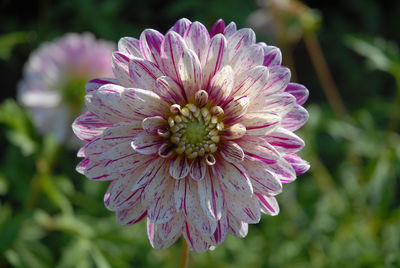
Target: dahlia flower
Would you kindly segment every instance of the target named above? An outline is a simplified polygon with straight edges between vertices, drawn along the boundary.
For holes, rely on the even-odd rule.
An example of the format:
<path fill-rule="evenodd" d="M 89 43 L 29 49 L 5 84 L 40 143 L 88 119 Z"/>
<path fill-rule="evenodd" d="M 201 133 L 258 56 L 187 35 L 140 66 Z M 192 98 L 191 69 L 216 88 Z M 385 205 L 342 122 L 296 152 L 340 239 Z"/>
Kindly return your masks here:
<path fill-rule="evenodd" d="M 306 123 L 308 112 L 301 106 L 308 97 L 308 90 L 300 84 L 290 83 L 290 72 L 288 68 L 281 66 L 281 54 L 278 48 L 257 42 L 252 29 L 237 29 L 233 22 L 226 26 L 221 19 L 209 31 L 200 23 L 181 18 L 165 35 L 153 29 L 144 30 L 139 39 L 126 37 L 119 40 L 118 51 L 113 53 L 112 62 L 115 78 L 100 78 L 90 81 L 86 86 L 85 104 L 88 110 L 74 121 L 73 128 L 76 135 L 87 143 L 77 154 L 85 159 L 76 168 L 91 180 L 110 181 L 104 200 L 105 206 L 116 213 L 116 221 L 123 225 L 130 225 L 145 219 L 147 223 L 147 232 L 151 245 L 156 249 L 169 247 L 182 235 L 192 249 L 199 252 L 214 248 L 225 240 L 228 232 L 240 237 L 246 236 L 249 223 L 258 223 L 262 214 L 275 215 L 280 211 L 275 196 L 282 191 L 282 184 L 289 183 L 310 166 L 296 154 L 304 145 L 302 139 L 292 133 Z"/>
<path fill-rule="evenodd" d="M 87 33 L 82 34 L 70 33 L 54 41 L 42 44 L 37 50 L 32 53 L 24 68 L 24 75 L 23 79 L 18 86 L 18 101 L 29 110 L 33 118 L 33 122 L 39 133 L 44 134 L 53 133 L 60 144 L 65 143 L 71 147 L 78 147 L 79 141 L 73 134 L 71 130 L 70 125 L 77 116 L 81 113 L 83 108 L 84 86 L 87 81 L 99 76 L 112 76 L 111 59 L 111 54 L 116 49 L 113 43 L 94 39 L 94 35 Z"/>

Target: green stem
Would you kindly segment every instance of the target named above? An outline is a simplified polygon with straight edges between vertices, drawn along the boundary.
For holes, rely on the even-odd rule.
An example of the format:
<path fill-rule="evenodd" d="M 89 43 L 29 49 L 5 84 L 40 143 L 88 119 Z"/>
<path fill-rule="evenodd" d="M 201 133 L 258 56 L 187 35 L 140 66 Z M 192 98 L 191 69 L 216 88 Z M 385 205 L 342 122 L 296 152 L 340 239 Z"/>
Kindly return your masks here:
<path fill-rule="evenodd" d="M 180 267 L 183 268 L 187 268 L 189 263 L 189 248 L 183 236 L 182 237 L 182 241 L 181 258 Z"/>

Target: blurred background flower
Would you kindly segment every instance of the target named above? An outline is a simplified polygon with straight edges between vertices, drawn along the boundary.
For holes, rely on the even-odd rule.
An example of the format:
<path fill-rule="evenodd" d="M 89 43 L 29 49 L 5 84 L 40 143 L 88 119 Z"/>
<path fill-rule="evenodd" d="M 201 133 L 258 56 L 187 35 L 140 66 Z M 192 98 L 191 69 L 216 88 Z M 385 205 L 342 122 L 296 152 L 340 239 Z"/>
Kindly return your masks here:
<path fill-rule="evenodd" d="M 256 39 L 281 48 L 284 66 L 290 66 L 297 82 L 306 85 L 310 91 L 310 97 L 305 106 L 310 114 L 309 122 L 297 133 L 307 145 L 300 156 L 312 164 L 310 170 L 299 177 L 296 183 L 287 185 L 285 191 L 276 198 L 281 205 L 279 217 L 263 217 L 259 224 L 250 228 L 246 240 L 228 235 L 224 243 L 214 250 L 203 254 L 190 253 L 190 267 L 400 267 L 400 185 L 399 88 L 400 1 L 350 0 L 324 1 L 307 0 L 300 2 L 302 14 L 315 14 L 318 22 L 306 32 L 295 13 L 288 21 L 296 24 L 273 30 L 277 33 L 295 32 L 286 47 L 259 29 Z M 248 17 L 262 7 L 255 0 L 168 0 L 130 1 L 58 0 L 54 1 L 27 1 L 22 9 L 19 1 L 2 1 L 0 5 L 0 73 L 2 80 L 0 114 L 0 267 L 176 267 L 180 254 L 180 242 L 165 250 L 153 250 L 149 244 L 142 223 L 121 228 L 115 221 L 114 215 L 99 204 L 106 189 L 105 184 L 88 181 L 74 170 L 78 162 L 75 151 L 61 146 L 52 137 L 38 135 L 27 110 L 15 103 L 17 83 L 23 78 L 22 69 L 30 54 L 45 41 L 52 40 L 69 32 L 92 32 L 96 37 L 117 42 L 121 36 L 138 36 L 144 28 L 155 28 L 164 34 L 178 18 L 186 17 L 193 21 L 202 21 L 208 29 L 219 18 L 236 22 L 239 28 L 250 26 Z M 270 16 L 268 7 L 263 6 L 261 11 Z"/>
<path fill-rule="evenodd" d="M 87 81 L 96 77 L 112 77 L 111 60 L 111 54 L 116 47 L 114 43 L 96 39 L 93 35 L 89 33 L 80 34 L 74 33 L 69 33 L 51 42 L 47 42 L 41 45 L 37 50 L 33 51 L 24 67 L 23 80 L 18 84 L 17 93 L 17 99 L 21 105 L 28 109 L 33 118 L 33 122 L 40 134 L 53 134 L 58 142 L 62 144 L 66 144 L 70 147 L 77 148 L 80 143 L 72 134 L 72 130 L 70 126 L 75 117 L 82 112 L 83 108 L 84 87 Z"/>

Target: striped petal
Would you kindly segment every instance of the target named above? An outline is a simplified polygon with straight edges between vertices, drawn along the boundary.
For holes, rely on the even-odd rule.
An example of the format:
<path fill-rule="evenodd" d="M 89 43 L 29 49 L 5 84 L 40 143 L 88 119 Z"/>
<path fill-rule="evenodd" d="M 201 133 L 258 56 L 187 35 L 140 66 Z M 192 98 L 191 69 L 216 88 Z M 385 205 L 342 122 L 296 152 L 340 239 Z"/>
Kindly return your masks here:
<path fill-rule="evenodd" d="M 158 153 L 158 150 L 160 146 L 164 143 L 164 139 L 160 138 L 160 137 L 155 135 L 151 135 L 144 131 L 142 131 L 134 136 L 132 139 L 131 144 L 132 147 L 137 153 L 147 155 L 154 154 Z"/>
<path fill-rule="evenodd" d="M 222 34 L 217 34 L 211 39 L 210 44 L 206 56 L 206 60 L 204 65 L 202 69 L 203 79 L 203 88 L 208 88 L 209 82 L 216 73 L 223 67 L 227 64 L 228 59 L 227 42 L 225 38 Z"/>
<path fill-rule="evenodd" d="M 279 207 L 278 203 L 275 197 L 261 194 L 255 193 L 259 201 L 260 209 L 262 213 L 272 216 L 274 216 L 278 215 L 280 210 Z"/>
<path fill-rule="evenodd" d="M 209 98 L 214 104 L 218 105 L 221 103 L 226 101 L 226 100 L 229 96 L 232 90 L 234 82 L 234 74 L 232 68 L 228 65 L 227 65 L 215 74 L 211 81 L 207 91 L 209 95 Z"/>
<path fill-rule="evenodd" d="M 131 59 L 129 63 L 129 74 L 132 79 L 135 83 L 136 87 L 154 91 L 156 90 L 156 84 L 157 78 L 164 75 L 158 67 L 153 63 L 147 60 L 143 59 Z"/>
<path fill-rule="evenodd" d="M 246 96 L 237 96 L 221 107 L 224 109 L 224 116 L 226 119 L 224 122 L 227 124 L 232 123 L 236 121 L 242 117 L 246 112 L 250 104 L 250 99 Z"/>
<path fill-rule="evenodd" d="M 244 159 L 244 152 L 242 148 L 236 143 L 231 141 L 223 141 L 221 144 L 221 150 L 220 152 L 223 158 L 227 161 L 233 163 L 239 163 L 243 161 Z"/>
<path fill-rule="evenodd" d="M 172 177 L 176 179 L 180 179 L 184 178 L 188 175 L 190 171 L 190 167 L 186 157 L 185 156 L 176 154 L 172 159 L 170 163 L 169 172 L 169 173 Z"/>
<path fill-rule="evenodd" d="M 187 29 L 192 23 L 191 21 L 185 18 L 182 18 L 177 21 L 174 26 L 169 29 L 169 31 L 174 31 L 180 35 L 183 36 Z"/>
<path fill-rule="evenodd" d="M 161 64 L 161 44 L 163 40 L 163 35 L 159 32 L 155 30 L 151 29 L 145 29 L 147 30 L 143 31 L 140 37 L 140 49 L 141 53 L 145 59 L 154 63 L 158 65 L 159 67 Z"/>
<path fill-rule="evenodd" d="M 185 94 L 190 102 L 194 102 L 194 96 L 197 91 L 201 89 L 202 83 L 202 78 L 201 67 L 200 62 L 197 56 L 192 50 L 188 49 L 184 49 L 181 57 L 178 62 L 178 69 L 179 81 L 181 81 Z"/>
<path fill-rule="evenodd" d="M 264 137 L 260 136 L 253 136 L 245 135 L 242 139 L 236 140 L 236 141 L 245 153 L 245 158 L 256 161 L 260 161 L 268 163 L 275 163 L 280 158 L 280 154 L 275 148 L 265 141 Z"/>
<path fill-rule="evenodd" d="M 195 180 L 201 180 L 204 178 L 206 171 L 206 164 L 204 158 L 199 157 L 195 159 L 194 159 L 190 165 L 190 176 Z"/>
<path fill-rule="evenodd" d="M 308 171 L 308 170 L 310 167 L 310 163 L 302 159 L 297 155 L 293 153 L 289 153 L 284 156 L 284 158 L 287 162 L 291 164 L 296 173 L 297 176 L 303 174 Z"/>
<path fill-rule="evenodd" d="M 211 177 L 209 173 L 210 172 L 206 172 L 204 179 L 198 182 L 198 193 L 200 201 L 200 204 L 205 214 L 211 219 L 217 220 L 221 219 L 224 208 L 224 198 L 222 190 L 219 183 L 217 179 Z"/>
<path fill-rule="evenodd" d="M 125 54 L 131 55 L 131 56 L 140 58 L 142 55 L 140 51 L 140 47 L 139 40 L 135 39 L 137 38 L 128 37 L 124 37 L 120 39 L 118 43 L 118 51 L 120 51 L 124 53 Z"/>
<path fill-rule="evenodd" d="M 238 237 L 244 238 L 248 233 L 248 223 L 240 220 L 235 217 L 235 216 L 231 214 L 230 213 L 228 217 L 229 227 L 229 231 L 234 235 Z"/>
<path fill-rule="evenodd" d="M 249 223 L 258 223 L 261 217 L 260 208 L 257 198 L 253 195 L 248 197 L 240 197 L 236 195 L 232 195 L 231 193 L 227 192 L 225 194 L 226 206 L 227 210 L 235 217 L 239 220 Z"/>
<path fill-rule="evenodd" d="M 281 65 L 282 59 L 282 54 L 279 48 L 278 48 L 274 46 L 267 46 L 263 47 L 263 49 L 264 54 L 263 65 L 266 66 Z"/>
<path fill-rule="evenodd" d="M 299 105 L 295 105 L 292 110 L 283 117 L 282 120 L 281 126 L 286 129 L 291 131 L 295 131 L 304 125 L 307 121 L 309 117 L 307 110 L 303 107 Z"/>
<path fill-rule="evenodd" d="M 131 225 L 141 221 L 142 219 L 146 218 L 147 214 L 147 210 L 145 206 L 142 204 L 138 204 L 136 205 L 131 207 L 116 211 L 116 217 L 117 223 L 121 224 L 122 225 Z"/>
<path fill-rule="evenodd" d="M 191 49 L 197 56 L 200 61 L 202 67 L 203 66 L 206 59 L 206 53 L 205 53 L 209 46 L 210 42 L 210 36 L 207 29 L 206 29 L 204 25 L 199 22 L 196 21 L 191 24 L 186 30 L 183 36 L 184 39 L 189 49 Z"/>
<path fill-rule="evenodd" d="M 168 222 L 173 216 L 176 211 L 174 204 L 173 187 L 173 183 L 170 183 L 167 187 L 161 191 L 159 196 L 155 198 L 149 203 L 148 214 L 149 219 L 156 224 L 160 224 Z M 147 186 L 145 190 L 147 190 Z"/>
<path fill-rule="evenodd" d="M 282 190 L 282 183 L 273 173 L 268 170 L 268 164 L 262 162 L 246 160 L 243 164 L 246 168 L 251 182 L 255 192 L 271 195 L 275 195 L 279 194 Z"/>
<path fill-rule="evenodd" d="M 120 85 L 127 87 L 131 87 L 135 86 L 133 81 L 129 75 L 129 62 L 131 58 L 134 58 L 130 55 L 122 52 L 113 52 L 112 55 L 112 67 L 114 74 L 118 81 Z"/>
<path fill-rule="evenodd" d="M 223 160 L 218 159 L 217 164 L 212 166 L 212 176 L 219 180 L 219 181 L 226 191 L 232 193 L 232 195 L 239 196 L 248 197 L 253 194 L 253 189 L 246 170 L 242 165 L 235 163 L 230 163 Z"/>
<path fill-rule="evenodd" d="M 133 206 L 139 205 L 141 201 L 142 189 L 134 190 L 136 191 L 131 191 L 132 186 L 136 183 L 136 179 L 132 173 L 130 173 L 114 181 L 110 184 L 105 194 L 104 201 L 106 208 L 112 211 L 116 211 L 132 207 Z"/>
<path fill-rule="evenodd" d="M 262 112 L 255 112 L 253 113 L 248 113 L 244 115 L 241 119 L 241 121 L 246 128 L 246 134 L 249 135 L 260 135 L 264 136 L 273 131 L 280 126 L 281 117 L 277 115 L 272 113 Z"/>
<path fill-rule="evenodd" d="M 308 89 L 304 86 L 300 84 L 294 83 L 289 83 L 285 90 L 285 92 L 292 94 L 296 99 L 296 103 L 299 105 L 303 105 L 306 101 L 308 99 L 309 93 Z"/>
<path fill-rule="evenodd" d="M 142 125 L 143 129 L 148 133 L 153 135 L 157 134 L 157 130 L 161 128 L 166 127 L 168 123 L 163 117 L 159 116 L 155 116 L 153 117 L 148 117 L 144 119 L 143 118 Z"/>
<path fill-rule="evenodd" d="M 122 99 L 127 105 L 133 113 L 132 117 L 136 117 L 142 119 L 146 117 L 161 115 L 165 114 L 169 111 L 169 107 L 168 103 L 164 102 L 158 95 L 153 92 L 147 90 L 141 89 L 135 89 L 131 88 L 129 89 L 125 89 L 122 93 Z"/>
<path fill-rule="evenodd" d="M 101 135 L 106 128 L 113 125 L 109 123 L 100 118 L 96 115 L 90 112 L 85 112 L 77 118 L 75 120 L 72 125 L 72 128 L 75 134 L 78 138 L 83 140 L 88 141 L 92 140 Z"/>
<path fill-rule="evenodd" d="M 297 152 L 301 150 L 304 146 L 304 141 L 299 137 L 292 132 L 283 128 L 277 128 L 276 130 L 271 133 L 266 137 L 266 141 L 273 146 L 281 153 L 286 153 Z"/>

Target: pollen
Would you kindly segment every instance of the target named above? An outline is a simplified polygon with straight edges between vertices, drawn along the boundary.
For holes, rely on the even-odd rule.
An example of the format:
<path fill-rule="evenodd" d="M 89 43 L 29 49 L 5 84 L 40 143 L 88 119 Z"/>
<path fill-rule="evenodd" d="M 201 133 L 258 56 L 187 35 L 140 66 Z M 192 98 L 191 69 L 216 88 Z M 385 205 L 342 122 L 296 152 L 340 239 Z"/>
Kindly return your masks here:
<path fill-rule="evenodd" d="M 184 154 L 190 159 L 206 156 L 217 151 L 220 138 L 219 133 L 225 128 L 221 118 L 223 114 L 223 110 L 220 106 L 215 106 L 210 109 L 191 103 L 189 103 L 182 108 L 179 104 L 174 104 L 170 106 L 171 115 L 168 119 L 169 131 L 171 133 L 170 140 L 175 146 L 175 152 L 179 154 Z"/>

